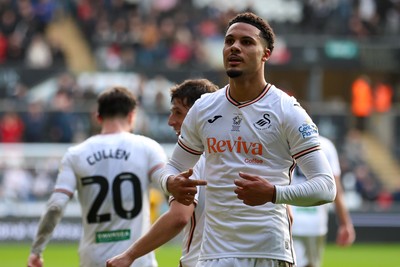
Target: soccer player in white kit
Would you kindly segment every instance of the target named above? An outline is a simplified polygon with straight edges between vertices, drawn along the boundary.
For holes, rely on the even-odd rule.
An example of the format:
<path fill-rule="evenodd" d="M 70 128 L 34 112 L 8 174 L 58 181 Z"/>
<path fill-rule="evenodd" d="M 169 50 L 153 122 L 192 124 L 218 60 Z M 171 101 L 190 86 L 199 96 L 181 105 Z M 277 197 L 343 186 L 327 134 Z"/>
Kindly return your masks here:
<path fill-rule="evenodd" d="M 172 197 L 170 199 L 170 208 L 158 219 L 147 233 L 124 252 L 107 261 L 107 267 L 126 267 L 138 258 L 166 243 L 174 237 L 183 229 L 182 252 L 179 265 L 181 267 L 195 267 L 197 263 L 200 249 L 204 223 L 204 197 L 205 187 L 200 187 L 196 195 L 194 203 L 188 206 L 181 204 Z M 219 88 L 207 79 L 191 79 L 171 88 L 171 101 L 172 105 L 168 123 L 175 131 L 179 137 L 182 123 L 187 113 L 196 100 L 206 93 L 213 93 Z M 202 156 L 195 166 L 193 172 L 187 172 L 187 177 L 191 176 L 201 178 L 204 171 L 205 158 Z"/>
<path fill-rule="evenodd" d="M 274 39 L 273 31 L 265 21 L 252 13 L 241 13 L 230 21 L 227 29 L 223 51 L 224 66 L 229 77 L 229 84 L 212 94 L 208 94 L 199 99 L 189 111 L 183 123 L 177 145 L 162 177 L 162 188 L 183 204 L 191 204 L 197 191 L 196 186 L 206 184 L 205 203 L 205 223 L 199 261 L 196 267 L 231 267 L 238 266 L 267 267 L 292 266 L 295 262 L 287 203 L 304 206 L 318 205 L 332 202 L 336 194 L 335 182 L 328 162 L 320 147 L 317 128 L 309 116 L 296 100 L 266 81 L 264 75 L 264 64 L 269 58 L 273 49 Z M 205 170 L 203 180 L 187 179 L 182 173 L 193 166 L 204 152 L 205 154 Z M 308 180 L 300 185 L 291 185 L 291 175 L 296 164 L 302 167 Z"/>
<path fill-rule="evenodd" d="M 136 101 L 134 96 L 128 89 L 121 87 L 112 87 L 98 96 L 98 119 L 101 125 L 101 133 L 93 136 L 83 142 L 68 149 L 62 160 L 54 191 L 47 203 L 47 207 L 40 220 L 37 233 L 33 242 L 28 262 L 28 267 L 39 267 L 43 265 L 42 253 L 50 239 L 54 229 L 61 219 L 68 202 L 77 190 L 82 213 L 83 234 L 80 241 L 79 249 L 80 267 L 91 267 L 104 266 L 107 259 L 125 250 L 136 240 L 149 230 L 150 224 L 149 190 L 152 181 L 158 186 L 160 173 L 168 158 L 160 144 L 149 138 L 131 133 L 134 123 Z M 130 266 L 139 267 L 158 267 L 154 253 L 150 253 Z"/>
<path fill-rule="evenodd" d="M 297 260 L 296 267 L 320 267 L 322 263 L 322 259 L 325 248 L 326 240 L 326 236 L 328 232 L 328 216 L 329 208 L 327 204 L 313 207 L 305 207 L 291 206 L 294 219 L 292 228 L 294 245 Z M 352 244 L 355 239 L 355 231 L 349 214 L 344 201 L 344 197 L 340 179 L 341 173 L 340 165 L 337 151 L 333 143 L 325 137 L 320 136 L 321 148 L 327 157 L 333 172 L 336 181 L 337 191 L 335 202 L 334 200 L 336 216 L 338 217 L 338 228 L 336 242 L 339 246 L 347 246 Z M 304 182 L 306 179 L 299 168 L 296 168 L 293 177 L 293 184 Z"/>

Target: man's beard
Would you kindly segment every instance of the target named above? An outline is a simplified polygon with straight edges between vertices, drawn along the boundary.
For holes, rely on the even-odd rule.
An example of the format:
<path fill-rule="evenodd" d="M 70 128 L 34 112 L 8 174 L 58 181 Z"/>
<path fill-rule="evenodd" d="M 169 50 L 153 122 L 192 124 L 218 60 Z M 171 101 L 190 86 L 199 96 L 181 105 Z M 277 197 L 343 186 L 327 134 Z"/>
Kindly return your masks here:
<path fill-rule="evenodd" d="M 226 72 L 229 77 L 231 78 L 235 78 L 241 76 L 243 72 L 240 70 L 227 70 Z"/>

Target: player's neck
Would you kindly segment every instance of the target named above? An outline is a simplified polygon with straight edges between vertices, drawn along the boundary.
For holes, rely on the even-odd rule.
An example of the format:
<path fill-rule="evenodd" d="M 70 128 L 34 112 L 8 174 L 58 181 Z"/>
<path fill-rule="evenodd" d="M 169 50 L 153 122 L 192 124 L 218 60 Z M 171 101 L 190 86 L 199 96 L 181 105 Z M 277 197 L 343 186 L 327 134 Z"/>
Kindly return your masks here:
<path fill-rule="evenodd" d="M 267 83 L 265 80 L 253 81 L 238 79 L 230 79 L 229 83 L 230 89 L 230 94 L 232 98 L 239 102 L 243 102 L 250 101 L 258 97 L 265 88 L 265 87 Z"/>
<path fill-rule="evenodd" d="M 108 121 L 104 121 L 102 124 L 102 127 L 101 134 L 112 134 L 124 132 L 130 132 L 131 128 L 128 123 L 122 121 L 116 120 L 112 120 Z"/>

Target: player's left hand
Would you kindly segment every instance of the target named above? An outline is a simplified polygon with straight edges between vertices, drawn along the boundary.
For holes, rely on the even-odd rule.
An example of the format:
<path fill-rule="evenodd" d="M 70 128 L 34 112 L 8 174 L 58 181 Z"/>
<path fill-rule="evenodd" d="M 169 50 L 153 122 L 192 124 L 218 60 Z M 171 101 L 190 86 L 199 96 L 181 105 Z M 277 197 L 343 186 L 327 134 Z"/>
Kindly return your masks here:
<path fill-rule="evenodd" d="M 42 267 L 43 265 L 43 260 L 39 255 L 32 253 L 31 253 L 28 259 L 28 261 L 27 266 L 30 267 Z"/>
<path fill-rule="evenodd" d="M 337 245 L 342 246 L 348 246 L 352 245 L 355 240 L 355 236 L 356 236 L 354 228 L 352 224 L 348 224 L 346 225 L 340 225 L 337 232 L 336 243 Z"/>
<path fill-rule="evenodd" d="M 267 180 L 260 177 L 260 176 L 248 174 L 247 173 L 239 172 L 239 176 L 243 179 L 235 179 L 234 182 L 237 188 L 233 191 L 237 194 L 238 199 L 243 200 L 243 203 L 250 206 L 255 206 L 262 205 L 268 202 L 272 202 L 274 193 L 274 185 L 270 184 Z"/>

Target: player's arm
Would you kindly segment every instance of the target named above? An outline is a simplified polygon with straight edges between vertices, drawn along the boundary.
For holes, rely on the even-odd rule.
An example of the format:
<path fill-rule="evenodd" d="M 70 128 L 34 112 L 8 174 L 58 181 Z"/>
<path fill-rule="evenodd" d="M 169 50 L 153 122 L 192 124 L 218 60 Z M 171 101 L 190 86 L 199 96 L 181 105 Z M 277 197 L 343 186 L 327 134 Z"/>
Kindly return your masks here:
<path fill-rule="evenodd" d="M 297 162 L 307 179 L 305 182 L 293 185 L 284 186 L 276 185 L 275 188 L 276 189 L 274 202 L 294 205 L 299 206 L 313 206 L 333 202 L 336 196 L 336 184 L 328 161 L 324 153 L 320 150 L 316 150 L 297 158 Z"/>
<path fill-rule="evenodd" d="M 338 219 L 338 228 L 337 232 L 336 243 L 341 246 L 346 246 L 351 245 L 354 241 L 356 236 L 353 224 L 350 216 L 345 204 L 344 200 L 344 196 L 343 189 L 341 183 L 340 176 L 335 175 L 337 192 L 336 197 L 334 202 L 336 215 Z"/>
<path fill-rule="evenodd" d="M 300 184 L 290 185 L 273 185 L 268 180 L 256 175 L 239 172 L 240 179 L 235 179 L 236 188 L 234 191 L 241 200 L 247 205 L 253 206 L 262 205 L 268 202 L 280 204 L 287 204 L 301 206 L 313 206 L 328 203 L 334 200 L 336 193 L 336 188 L 331 169 L 323 152 L 318 150 L 302 156 L 298 161 L 299 165 L 308 179 L 308 180 Z"/>
<path fill-rule="evenodd" d="M 55 228 L 60 221 L 63 215 L 66 206 L 72 195 L 72 193 L 66 191 L 64 192 L 55 191 L 51 196 L 47 203 L 46 209 L 39 222 L 37 233 L 32 244 L 31 253 L 28 259 L 28 267 L 41 267 L 43 264 L 43 260 L 41 256 L 43 251 L 50 239 Z"/>
<path fill-rule="evenodd" d="M 55 189 L 47 202 L 46 209 L 40 219 L 37 232 L 32 244 L 31 253 L 28 259 L 28 267 L 41 267 L 43 263 L 41 255 L 46 246 L 49 241 L 56 226 L 60 221 L 68 202 L 72 197 L 76 187 L 76 181 L 71 162 L 70 161 L 70 154 L 67 152 L 63 157 L 55 186 Z"/>
<path fill-rule="evenodd" d="M 318 129 L 310 117 L 307 113 L 293 97 L 285 103 L 285 110 L 282 127 L 282 131 L 288 143 L 293 158 L 301 169 L 307 179 L 304 183 L 286 186 L 276 185 L 275 203 L 282 203 L 300 206 L 313 206 L 333 202 L 336 195 L 336 186 L 332 170 L 327 157 L 321 149 Z"/>
<path fill-rule="evenodd" d="M 107 261 L 107 267 L 129 267 L 134 260 L 154 250 L 167 242 L 176 236 L 186 225 L 189 221 L 194 211 L 194 204 L 187 206 L 176 201 L 172 201 L 169 210 L 159 217 L 147 233 L 134 243 L 124 252 L 112 258 Z"/>

